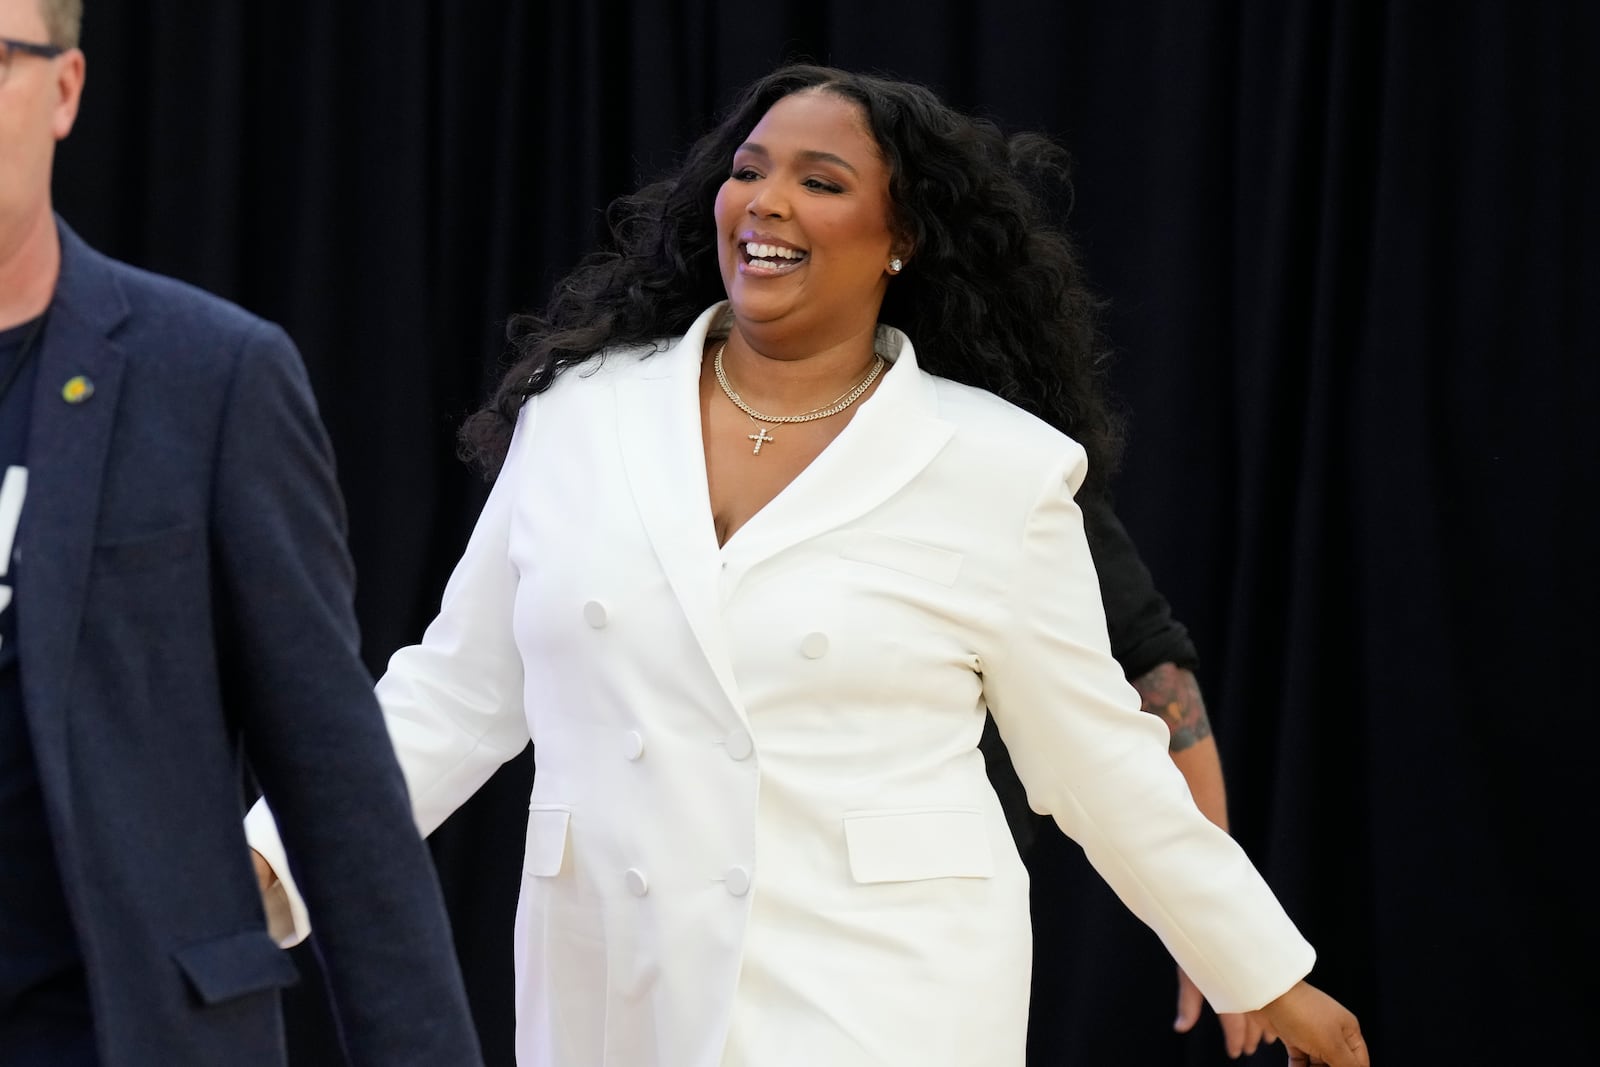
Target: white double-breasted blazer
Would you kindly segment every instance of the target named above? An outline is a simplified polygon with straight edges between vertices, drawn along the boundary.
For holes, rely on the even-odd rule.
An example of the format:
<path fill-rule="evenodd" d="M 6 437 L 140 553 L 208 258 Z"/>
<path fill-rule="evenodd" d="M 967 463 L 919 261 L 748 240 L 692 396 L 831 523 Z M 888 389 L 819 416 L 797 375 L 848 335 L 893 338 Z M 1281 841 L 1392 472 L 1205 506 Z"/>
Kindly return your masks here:
<path fill-rule="evenodd" d="M 736 1067 L 1023 1064 L 1030 965 L 1029 885 L 977 749 L 986 710 L 993 712 L 1035 809 L 1053 815 L 1127 904 L 1155 930 L 1219 1011 L 1256 1009 L 1309 972 L 1313 953 L 1236 844 L 1201 817 L 1168 756 L 1165 725 L 1145 712 L 1109 652 L 1104 616 L 1073 493 L 1086 469 L 1078 444 L 993 395 L 924 374 L 905 335 L 884 328 L 878 342 L 894 364 L 836 439 L 787 488 L 719 547 L 710 511 L 697 391 L 703 347 L 721 309 L 712 308 L 680 339 L 571 368 L 523 409 L 507 461 L 423 642 L 396 653 L 378 688 L 423 832 L 430 831 L 531 739 L 536 760 L 516 935 L 519 1063 L 526 1067 Z M 285 871 L 262 814 L 252 840 Z"/>

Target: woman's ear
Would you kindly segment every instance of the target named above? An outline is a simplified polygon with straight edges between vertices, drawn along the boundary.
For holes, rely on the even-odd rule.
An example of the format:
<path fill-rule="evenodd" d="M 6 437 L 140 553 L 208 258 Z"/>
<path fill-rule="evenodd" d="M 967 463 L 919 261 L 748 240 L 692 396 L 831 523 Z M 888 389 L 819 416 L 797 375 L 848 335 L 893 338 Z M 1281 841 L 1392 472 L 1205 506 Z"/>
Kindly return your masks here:
<path fill-rule="evenodd" d="M 892 210 L 888 225 L 889 251 L 885 268 L 890 277 L 901 273 L 913 258 L 917 250 L 919 228 L 913 215 L 897 204 Z"/>

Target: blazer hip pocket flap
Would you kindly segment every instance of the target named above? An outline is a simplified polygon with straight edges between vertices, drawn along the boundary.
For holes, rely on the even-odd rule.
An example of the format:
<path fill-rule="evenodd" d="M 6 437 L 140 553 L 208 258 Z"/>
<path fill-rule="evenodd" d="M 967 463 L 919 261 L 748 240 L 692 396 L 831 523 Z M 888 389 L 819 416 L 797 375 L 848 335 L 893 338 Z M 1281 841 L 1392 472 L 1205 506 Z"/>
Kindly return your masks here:
<path fill-rule="evenodd" d="M 534 804 L 530 806 L 527 824 L 523 868 L 524 874 L 541 877 L 554 877 L 561 872 L 565 857 L 571 810 L 565 805 Z"/>
<path fill-rule="evenodd" d="M 174 951 L 172 957 L 203 1004 L 214 1005 L 250 994 L 280 989 L 295 984 L 299 977 L 298 970 L 287 952 L 280 948 L 264 930 L 250 930 L 187 945 Z"/>
<path fill-rule="evenodd" d="M 991 878 L 995 872 L 985 816 L 977 809 L 955 808 L 855 811 L 844 816 L 844 831 L 851 872 L 855 882 L 863 884 L 912 881 L 940 878 Z"/>

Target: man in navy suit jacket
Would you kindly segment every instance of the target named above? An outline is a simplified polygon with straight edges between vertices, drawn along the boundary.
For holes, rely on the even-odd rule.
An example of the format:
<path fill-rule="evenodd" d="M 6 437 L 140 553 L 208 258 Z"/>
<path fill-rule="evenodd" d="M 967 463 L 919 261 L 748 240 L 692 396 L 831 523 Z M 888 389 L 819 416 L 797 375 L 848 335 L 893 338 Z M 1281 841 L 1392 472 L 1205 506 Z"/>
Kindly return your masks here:
<path fill-rule="evenodd" d="M 343 513 L 329 450 L 298 355 L 284 332 L 212 296 L 97 255 L 52 214 L 49 185 L 55 143 L 72 128 L 85 65 L 75 46 L 80 0 L 0 0 L 0 674 L 0 1066 L 203 1067 L 282 1064 L 284 1055 L 278 990 L 296 977 L 289 957 L 270 939 L 241 824 L 244 760 L 270 800 L 318 924 L 318 940 L 351 1062 L 370 1066 L 481 1064 L 437 883 L 358 650 Z"/>

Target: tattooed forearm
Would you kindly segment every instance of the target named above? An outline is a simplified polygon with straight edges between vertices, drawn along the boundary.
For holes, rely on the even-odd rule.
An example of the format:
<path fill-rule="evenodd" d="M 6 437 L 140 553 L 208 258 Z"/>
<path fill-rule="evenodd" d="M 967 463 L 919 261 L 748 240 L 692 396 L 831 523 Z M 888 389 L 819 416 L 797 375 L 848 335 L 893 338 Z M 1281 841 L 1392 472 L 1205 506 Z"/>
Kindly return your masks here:
<path fill-rule="evenodd" d="M 1159 717 L 1167 724 L 1170 732 L 1169 751 L 1176 753 L 1184 750 L 1211 735 L 1211 727 L 1195 677 L 1192 672 L 1165 662 L 1132 682 L 1141 697 L 1143 710 Z"/>

